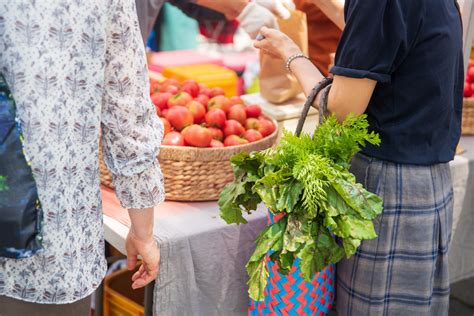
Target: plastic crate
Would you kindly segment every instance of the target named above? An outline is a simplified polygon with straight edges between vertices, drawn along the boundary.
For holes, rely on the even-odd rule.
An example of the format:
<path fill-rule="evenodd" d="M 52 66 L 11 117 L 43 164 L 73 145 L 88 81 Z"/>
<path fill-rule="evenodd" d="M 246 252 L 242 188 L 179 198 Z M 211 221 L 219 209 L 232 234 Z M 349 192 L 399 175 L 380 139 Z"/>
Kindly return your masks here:
<path fill-rule="evenodd" d="M 220 87 L 225 90 L 225 95 L 229 97 L 237 95 L 238 89 L 238 78 L 236 72 L 227 68 L 211 64 L 203 64 L 201 65 L 194 65 L 170 67 L 163 70 L 163 75 L 168 78 L 173 78 L 182 81 L 190 79 L 197 81 L 197 82 L 205 84 L 209 87 Z"/>
<path fill-rule="evenodd" d="M 222 58 L 218 57 L 210 56 L 206 55 L 194 50 L 180 50 L 176 51 L 165 51 L 163 52 L 151 53 L 148 60 L 149 64 L 149 70 L 157 72 L 162 72 L 165 68 L 170 67 L 189 65 L 204 64 L 209 64 L 222 65 Z"/>
<path fill-rule="evenodd" d="M 107 276 L 104 281 L 104 286 L 103 309 L 104 316 L 144 316 L 144 308 L 143 304 L 144 300 L 144 288 L 133 290 L 131 287 L 131 278 L 134 272 L 124 269 L 115 272 Z"/>

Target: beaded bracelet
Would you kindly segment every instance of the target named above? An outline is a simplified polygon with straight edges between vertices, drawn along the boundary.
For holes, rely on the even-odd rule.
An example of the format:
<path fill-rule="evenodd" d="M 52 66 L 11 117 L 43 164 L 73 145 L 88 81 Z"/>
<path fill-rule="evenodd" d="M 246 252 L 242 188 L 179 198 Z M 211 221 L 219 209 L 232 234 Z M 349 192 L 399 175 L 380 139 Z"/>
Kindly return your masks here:
<path fill-rule="evenodd" d="M 290 65 L 295 59 L 300 58 L 304 58 L 309 60 L 309 57 L 308 57 L 301 52 L 299 52 L 289 57 L 286 62 L 286 68 L 288 71 L 288 72 L 292 73 L 291 68 L 290 70 Z"/>

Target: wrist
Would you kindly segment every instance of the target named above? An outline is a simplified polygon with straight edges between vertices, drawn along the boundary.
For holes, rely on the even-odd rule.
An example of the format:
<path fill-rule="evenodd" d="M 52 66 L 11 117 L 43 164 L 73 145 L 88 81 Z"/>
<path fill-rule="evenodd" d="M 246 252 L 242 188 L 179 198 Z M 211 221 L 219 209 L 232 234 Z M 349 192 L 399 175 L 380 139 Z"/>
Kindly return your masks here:
<path fill-rule="evenodd" d="M 145 242 L 153 239 L 153 227 L 136 227 L 132 225 L 130 228 L 129 233 L 133 239 Z"/>
<path fill-rule="evenodd" d="M 285 50 L 284 55 L 284 61 L 286 62 L 293 56 L 297 54 L 303 53 L 302 52 L 298 46 L 295 45 L 291 47 L 290 48 Z"/>

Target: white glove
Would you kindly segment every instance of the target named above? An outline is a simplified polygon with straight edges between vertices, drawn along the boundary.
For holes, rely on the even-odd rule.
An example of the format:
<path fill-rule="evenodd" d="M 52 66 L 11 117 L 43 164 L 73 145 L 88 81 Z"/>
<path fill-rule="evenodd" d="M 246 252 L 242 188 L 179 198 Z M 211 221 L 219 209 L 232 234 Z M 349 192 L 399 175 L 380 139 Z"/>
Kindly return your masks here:
<path fill-rule="evenodd" d="M 259 5 L 254 2 L 249 2 L 236 19 L 239 21 L 241 27 L 249 34 L 252 39 L 255 39 L 261 28 L 264 26 L 275 29 L 279 29 L 278 24 L 276 18 L 273 13 L 264 7 Z"/>
<path fill-rule="evenodd" d="M 290 9 L 291 10 L 295 10 L 295 6 L 292 0 L 254 0 L 254 2 L 264 7 L 269 10 L 274 14 L 279 17 L 283 19 L 288 19 L 291 15 Z"/>

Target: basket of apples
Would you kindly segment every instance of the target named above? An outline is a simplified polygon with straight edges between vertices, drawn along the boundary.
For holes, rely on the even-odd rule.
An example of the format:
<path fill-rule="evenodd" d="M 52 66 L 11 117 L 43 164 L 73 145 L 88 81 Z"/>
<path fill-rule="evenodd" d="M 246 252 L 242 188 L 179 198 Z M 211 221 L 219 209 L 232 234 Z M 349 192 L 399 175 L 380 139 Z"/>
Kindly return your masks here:
<path fill-rule="evenodd" d="M 470 60 L 468 68 L 464 85 L 464 99 L 463 103 L 462 124 L 462 134 L 467 135 L 474 135 L 474 60 Z"/>
<path fill-rule="evenodd" d="M 218 200 L 221 191 L 225 185 L 233 180 L 233 174 L 230 162 L 232 156 L 243 151 L 249 152 L 263 150 L 273 146 L 276 141 L 278 134 L 276 121 L 262 114 L 260 106 L 253 104 L 247 105 L 238 97 L 226 98 L 221 88 L 210 88 L 190 80 L 180 83 L 172 79 L 167 79 L 161 82 L 152 82 L 151 99 L 164 126 L 164 137 L 158 158 L 164 175 L 166 194 L 166 200 L 183 201 L 205 201 Z M 104 185 L 112 186 L 110 174 L 104 174 L 103 162 L 101 162 L 101 178 Z"/>

